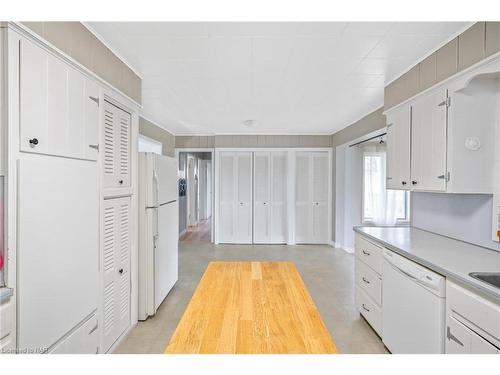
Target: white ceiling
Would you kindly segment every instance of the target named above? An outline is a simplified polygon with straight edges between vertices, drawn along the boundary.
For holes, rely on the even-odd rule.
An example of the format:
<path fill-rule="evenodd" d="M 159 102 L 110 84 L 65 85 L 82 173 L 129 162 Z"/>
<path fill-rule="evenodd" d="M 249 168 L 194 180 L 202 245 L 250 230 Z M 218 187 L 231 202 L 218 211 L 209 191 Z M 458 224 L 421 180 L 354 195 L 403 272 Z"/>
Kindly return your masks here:
<path fill-rule="evenodd" d="M 330 134 L 341 129 L 383 105 L 383 87 L 406 70 L 466 27 L 468 23 L 456 22 L 353 22 L 245 23 L 163 22 L 93 22 L 87 24 L 117 53 L 129 63 L 143 78 L 142 88 L 143 114 L 175 134 Z M 251 127 L 245 126 L 243 122 L 250 119 L 255 121 Z"/>

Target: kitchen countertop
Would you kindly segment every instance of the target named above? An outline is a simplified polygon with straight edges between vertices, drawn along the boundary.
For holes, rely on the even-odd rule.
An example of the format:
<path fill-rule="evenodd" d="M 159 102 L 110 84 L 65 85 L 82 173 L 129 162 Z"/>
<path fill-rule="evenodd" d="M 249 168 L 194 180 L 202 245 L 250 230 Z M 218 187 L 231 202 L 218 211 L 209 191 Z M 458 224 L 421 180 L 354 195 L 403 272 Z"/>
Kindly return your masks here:
<path fill-rule="evenodd" d="M 452 280 L 474 289 L 500 302 L 500 289 L 468 276 L 470 272 L 500 272 L 500 252 L 488 249 L 411 227 L 354 227 L 355 231 L 381 244 L 385 247 Z"/>

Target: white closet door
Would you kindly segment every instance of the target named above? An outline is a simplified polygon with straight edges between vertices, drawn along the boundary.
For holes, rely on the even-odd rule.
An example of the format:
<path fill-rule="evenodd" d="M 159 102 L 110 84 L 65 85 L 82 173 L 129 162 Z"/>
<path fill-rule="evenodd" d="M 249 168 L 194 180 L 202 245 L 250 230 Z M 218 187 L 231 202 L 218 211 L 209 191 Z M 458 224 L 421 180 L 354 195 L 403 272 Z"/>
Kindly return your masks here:
<path fill-rule="evenodd" d="M 287 222 L 288 220 L 286 212 L 287 194 L 287 164 L 288 156 L 286 152 L 272 152 L 271 157 L 271 217 L 269 230 L 271 243 L 286 243 L 287 237 Z"/>
<path fill-rule="evenodd" d="M 254 155 L 254 243 L 270 243 L 271 239 L 270 233 L 271 221 L 271 183 L 270 179 L 271 171 L 271 152 L 255 152 Z"/>
<path fill-rule="evenodd" d="M 108 102 L 105 101 L 104 110 L 104 134 L 103 138 L 104 144 L 103 150 L 104 150 L 103 160 L 104 172 L 104 188 L 123 187 L 130 186 L 130 156 L 131 145 L 130 141 L 131 127 L 131 118 L 130 114 Z"/>
<path fill-rule="evenodd" d="M 329 165 L 327 152 L 319 152 L 311 154 L 312 174 L 311 182 L 312 184 L 312 224 L 310 242 L 313 243 L 328 243 L 328 192 L 329 180 L 328 165 Z"/>
<path fill-rule="evenodd" d="M 236 152 L 237 166 L 236 174 L 237 178 L 236 183 L 237 198 L 236 211 L 236 222 L 237 226 L 236 231 L 236 243 L 252 243 L 252 195 L 253 190 L 252 177 L 252 152 Z"/>
<path fill-rule="evenodd" d="M 295 238 L 297 243 L 308 243 L 310 240 L 312 229 L 312 188 L 311 177 L 312 173 L 311 168 L 311 155 L 307 152 L 296 152 L 296 167 L 295 214 Z"/>
<path fill-rule="evenodd" d="M 221 152 L 219 160 L 219 219 L 218 224 L 219 238 L 219 242 L 224 243 L 230 243 L 235 241 L 235 233 L 236 191 L 235 177 L 236 173 L 236 160 L 234 154 L 229 152 Z"/>
<path fill-rule="evenodd" d="M 127 328 L 130 323 L 130 204 L 130 197 L 124 197 L 105 200 L 103 218 L 103 254 L 102 262 L 103 276 L 102 307 L 103 331 L 104 336 L 103 345 L 103 351 L 106 352 Z"/>

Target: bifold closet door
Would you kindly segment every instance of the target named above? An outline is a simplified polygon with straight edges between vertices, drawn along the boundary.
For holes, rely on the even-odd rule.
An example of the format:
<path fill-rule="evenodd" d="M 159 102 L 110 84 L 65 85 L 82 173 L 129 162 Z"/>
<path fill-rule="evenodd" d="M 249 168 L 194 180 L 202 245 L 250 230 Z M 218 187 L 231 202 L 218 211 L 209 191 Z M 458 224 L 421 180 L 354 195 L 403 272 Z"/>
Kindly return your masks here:
<path fill-rule="evenodd" d="M 226 243 L 252 243 L 252 152 L 221 152 L 219 160 L 219 227 L 219 242 Z"/>
<path fill-rule="evenodd" d="M 254 152 L 254 243 L 286 243 L 286 237 L 287 219 L 286 214 L 286 176 L 287 156 L 286 152 Z"/>
<path fill-rule="evenodd" d="M 296 152 L 296 188 L 295 195 L 296 199 L 295 206 L 295 235 L 296 243 L 328 243 L 328 189 L 329 185 L 328 152 Z"/>

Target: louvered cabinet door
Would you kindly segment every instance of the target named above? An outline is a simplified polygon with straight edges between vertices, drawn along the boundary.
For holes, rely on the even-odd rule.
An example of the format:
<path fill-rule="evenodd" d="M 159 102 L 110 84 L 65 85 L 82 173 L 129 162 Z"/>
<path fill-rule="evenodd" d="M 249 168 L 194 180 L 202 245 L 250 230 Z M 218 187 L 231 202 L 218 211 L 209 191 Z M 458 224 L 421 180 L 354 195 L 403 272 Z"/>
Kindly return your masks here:
<path fill-rule="evenodd" d="M 312 172 L 312 179 L 311 177 L 312 191 L 312 224 L 309 242 L 322 244 L 327 243 L 328 237 L 328 195 L 329 181 L 328 165 L 329 165 L 327 152 L 317 152 L 311 154 Z"/>
<path fill-rule="evenodd" d="M 236 188 L 235 184 L 236 162 L 234 154 L 229 152 L 221 152 L 219 162 L 220 169 L 219 178 L 220 179 L 219 184 L 219 222 L 218 226 L 219 238 L 219 242 L 224 243 L 230 243 L 235 241 L 235 217 L 236 209 L 235 205 L 236 201 Z"/>
<path fill-rule="evenodd" d="M 101 266 L 103 271 L 102 310 L 103 334 L 103 350 L 107 351 L 126 329 L 130 323 L 130 197 L 105 199 L 103 213 L 103 246 Z"/>
<path fill-rule="evenodd" d="M 104 188 L 130 187 L 130 167 L 131 145 L 130 139 L 131 129 L 131 118 L 130 114 L 108 102 L 105 102 L 104 112 L 103 137 L 103 156 Z"/>
<path fill-rule="evenodd" d="M 252 243 L 253 235 L 252 209 L 253 191 L 253 186 L 252 165 L 253 161 L 252 152 L 236 152 L 236 158 L 237 162 L 236 181 L 237 204 L 236 205 L 236 243 Z"/>
<path fill-rule="evenodd" d="M 295 238 L 297 243 L 307 243 L 311 241 L 312 223 L 312 189 L 311 178 L 312 174 L 311 167 L 311 155 L 307 152 L 296 152 L 296 172 L 295 195 Z"/>

